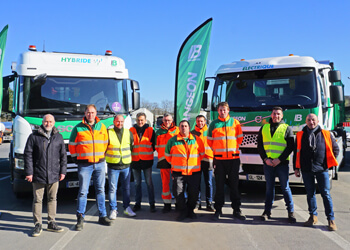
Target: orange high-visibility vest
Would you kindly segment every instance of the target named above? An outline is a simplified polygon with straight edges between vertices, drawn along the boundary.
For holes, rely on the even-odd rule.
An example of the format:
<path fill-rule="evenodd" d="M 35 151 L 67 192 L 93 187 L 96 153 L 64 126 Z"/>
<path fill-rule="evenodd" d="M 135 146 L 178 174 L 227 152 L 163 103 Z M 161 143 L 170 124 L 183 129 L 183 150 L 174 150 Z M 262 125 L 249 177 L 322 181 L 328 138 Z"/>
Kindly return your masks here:
<path fill-rule="evenodd" d="M 201 130 L 199 127 L 195 126 L 195 131 L 199 132 L 201 134 L 198 137 L 202 140 L 205 148 L 205 155 L 202 161 L 213 162 L 213 152 L 211 148 L 208 144 L 207 138 L 208 128 L 206 124 Z"/>
<path fill-rule="evenodd" d="M 105 158 L 105 152 L 107 148 L 108 142 L 108 137 L 107 130 L 105 126 L 97 116 L 95 119 L 94 131 L 86 122 L 85 119 L 74 127 L 71 134 L 68 147 L 72 157 L 76 157 L 78 161 L 79 160 L 87 160 L 88 162 L 95 163 Z"/>
<path fill-rule="evenodd" d="M 171 138 L 179 133 L 179 128 L 176 126 L 171 127 L 173 128 L 168 129 L 168 130 L 162 127 L 156 131 L 156 145 L 155 147 L 157 151 L 158 155 L 158 162 L 162 161 L 160 160 L 165 160 L 165 148 L 168 141 Z"/>
<path fill-rule="evenodd" d="M 321 129 L 321 131 L 323 135 L 325 140 L 326 152 L 327 167 L 330 168 L 338 165 L 338 163 L 334 155 L 333 151 L 332 142 L 331 138 L 330 131 Z M 296 162 L 296 168 L 300 168 L 300 156 L 301 146 L 302 136 L 304 132 L 305 131 L 301 131 L 296 134 L 297 143 Z"/>
<path fill-rule="evenodd" d="M 171 164 L 172 171 L 180 172 L 184 175 L 192 175 L 193 172 L 199 172 L 201 169 L 201 161 L 204 156 L 205 152 L 204 146 L 202 140 L 190 134 L 187 140 L 180 133 L 169 140 L 166 146 L 165 153 L 165 157 L 167 161 Z"/>
<path fill-rule="evenodd" d="M 209 129 L 207 140 L 209 145 L 212 149 L 215 158 L 219 160 L 235 159 L 239 159 L 239 146 L 243 140 L 243 135 L 241 127 L 239 121 L 233 118 L 228 115 L 225 119 L 219 118 L 211 123 Z"/>
<path fill-rule="evenodd" d="M 132 161 L 147 160 L 153 160 L 154 156 L 153 157 L 153 152 L 152 141 L 151 141 L 153 133 L 153 128 L 151 127 L 146 128 L 142 137 L 140 141 L 139 136 L 135 127 L 133 127 L 129 129 L 132 133 L 134 138 L 134 144 L 132 152 Z"/>

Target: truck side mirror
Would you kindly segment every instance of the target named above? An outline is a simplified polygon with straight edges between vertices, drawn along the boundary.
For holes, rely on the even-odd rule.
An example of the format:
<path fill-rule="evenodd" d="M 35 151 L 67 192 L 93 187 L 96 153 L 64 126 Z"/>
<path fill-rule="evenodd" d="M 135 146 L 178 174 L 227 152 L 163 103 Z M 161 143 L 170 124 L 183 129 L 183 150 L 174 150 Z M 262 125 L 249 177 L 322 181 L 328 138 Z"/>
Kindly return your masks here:
<path fill-rule="evenodd" d="M 205 91 L 203 94 L 202 101 L 202 103 L 201 108 L 205 110 L 207 109 L 208 101 L 208 95 Z"/>
<path fill-rule="evenodd" d="M 204 89 L 204 91 L 207 91 L 210 84 L 210 81 L 209 80 L 205 80 Z"/>
<path fill-rule="evenodd" d="M 331 70 L 333 71 L 329 71 L 328 76 L 329 74 L 329 81 L 333 83 L 333 82 L 337 82 L 341 81 L 341 72 L 337 70 Z"/>
<path fill-rule="evenodd" d="M 140 108 L 140 93 L 138 92 L 133 91 L 132 96 L 132 104 L 133 110 L 136 110 Z"/>
<path fill-rule="evenodd" d="M 332 104 L 338 104 L 344 102 L 344 100 L 343 87 L 338 85 L 331 85 L 330 88 L 330 100 Z"/>
<path fill-rule="evenodd" d="M 130 81 L 131 85 L 131 88 L 133 91 L 138 90 L 140 90 L 139 83 L 137 81 L 133 80 Z"/>

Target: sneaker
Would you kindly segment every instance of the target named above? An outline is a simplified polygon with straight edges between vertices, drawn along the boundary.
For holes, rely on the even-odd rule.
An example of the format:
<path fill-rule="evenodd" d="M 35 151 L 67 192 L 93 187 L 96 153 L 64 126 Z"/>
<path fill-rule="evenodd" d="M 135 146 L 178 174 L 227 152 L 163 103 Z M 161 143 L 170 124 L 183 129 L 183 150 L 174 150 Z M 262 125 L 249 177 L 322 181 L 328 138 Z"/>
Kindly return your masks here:
<path fill-rule="evenodd" d="M 77 217 L 77 224 L 75 226 L 75 230 L 77 231 L 81 231 L 83 228 L 84 220 L 84 216 L 83 218 L 82 214 L 78 214 Z"/>
<path fill-rule="evenodd" d="M 294 215 L 294 212 L 289 212 L 288 215 L 288 219 L 289 223 L 296 223 L 296 219 Z"/>
<path fill-rule="evenodd" d="M 141 210 L 141 205 L 139 204 L 135 204 L 132 210 L 134 211 L 132 212 L 135 212 Z"/>
<path fill-rule="evenodd" d="M 33 231 L 32 234 L 33 237 L 41 236 L 40 235 L 42 231 L 42 224 L 38 223 L 37 224 L 36 223 Z"/>
<path fill-rule="evenodd" d="M 260 219 L 263 221 L 268 221 L 266 220 L 271 219 L 271 213 L 269 212 L 264 211 L 262 215 L 261 214 Z"/>
<path fill-rule="evenodd" d="M 99 217 L 98 223 L 102 225 L 109 226 L 111 226 L 111 221 L 107 216 L 105 217 Z"/>
<path fill-rule="evenodd" d="M 240 209 L 237 209 L 233 211 L 233 217 L 238 218 L 240 220 L 246 220 L 246 216 L 244 215 Z"/>
<path fill-rule="evenodd" d="M 152 205 L 150 205 L 150 211 L 151 213 L 155 213 L 156 212 L 156 208 L 154 204 Z"/>
<path fill-rule="evenodd" d="M 214 207 L 212 203 L 207 203 L 206 210 L 210 212 L 215 212 L 215 211 Z"/>
<path fill-rule="evenodd" d="M 130 207 L 129 205 L 124 211 L 124 214 L 130 217 L 135 217 L 136 216 L 136 212 L 135 214 Z"/>
<path fill-rule="evenodd" d="M 328 220 L 328 227 L 329 231 L 336 231 L 337 229 L 337 227 L 334 221 L 335 220 Z"/>
<path fill-rule="evenodd" d="M 171 204 L 164 204 L 164 207 L 162 211 L 163 213 L 167 213 L 171 211 Z"/>
<path fill-rule="evenodd" d="M 112 220 L 116 220 L 118 214 L 117 210 L 112 210 L 110 213 L 109 219 Z"/>
<path fill-rule="evenodd" d="M 201 210 L 201 203 L 199 203 L 201 202 L 197 203 L 194 209 L 195 211 L 200 210 Z"/>
<path fill-rule="evenodd" d="M 48 231 L 57 232 L 63 232 L 64 230 L 63 228 L 59 227 L 55 221 L 53 221 L 49 223 L 47 229 Z"/>
<path fill-rule="evenodd" d="M 217 221 L 221 218 L 219 217 L 223 215 L 222 214 L 221 210 L 216 210 L 212 218 L 212 220 Z"/>
<path fill-rule="evenodd" d="M 317 216 L 315 215 L 310 215 L 309 219 L 303 224 L 305 227 L 311 227 L 316 224 L 317 224 L 318 220 Z"/>

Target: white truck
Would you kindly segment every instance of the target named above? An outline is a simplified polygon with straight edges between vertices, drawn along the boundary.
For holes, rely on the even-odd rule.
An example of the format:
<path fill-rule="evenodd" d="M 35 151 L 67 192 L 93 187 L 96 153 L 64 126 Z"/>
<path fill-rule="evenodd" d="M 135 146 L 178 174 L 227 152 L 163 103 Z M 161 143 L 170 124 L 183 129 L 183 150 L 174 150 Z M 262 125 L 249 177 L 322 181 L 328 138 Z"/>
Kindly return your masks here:
<path fill-rule="evenodd" d="M 213 78 L 215 82 L 211 104 L 211 120 L 218 118 L 217 107 L 218 103 L 224 101 L 228 102 L 230 109 L 230 116 L 240 121 L 244 135 L 244 139 L 240 148 L 241 154 L 241 160 L 240 179 L 248 181 L 264 181 L 263 163 L 257 151 L 257 137 L 260 127 L 268 122 L 273 106 L 281 106 L 284 111 L 284 121 L 293 128 L 294 133 L 298 132 L 305 123 L 306 115 L 314 112 L 318 117 L 321 127 L 335 132 L 337 142 L 341 150 L 337 159 L 340 165 L 343 161 L 346 144 L 345 132 L 343 128 L 344 114 L 344 92 L 339 71 L 334 70 L 333 64 L 328 61 L 316 61 L 313 57 L 289 55 L 289 56 L 267 58 L 237 61 L 220 66 Z M 290 183 L 301 183 L 303 179 L 294 177 L 291 156 L 290 165 Z M 338 166 L 330 171 L 330 178 L 337 178 Z M 206 89 L 209 84 L 207 80 Z"/>
<path fill-rule="evenodd" d="M 25 181 L 23 154 L 28 136 L 41 125 L 43 117 L 47 112 L 55 116 L 56 125 L 63 137 L 66 145 L 68 161 L 67 176 L 59 187 L 68 188 L 78 187 L 77 165 L 73 163 L 68 150 L 69 137 L 73 127 L 82 120 L 86 105 L 94 103 L 97 108 L 97 115 L 108 129 L 113 123 L 113 117 L 117 114 L 125 114 L 125 127 L 131 127 L 132 121 L 129 112 L 129 96 L 132 96 L 132 109 L 138 109 L 140 101 L 139 88 L 138 82 L 130 79 L 125 63 L 121 58 L 113 56 L 111 51 L 106 51 L 106 55 L 79 54 L 71 53 L 41 52 L 37 51 L 35 46 L 30 46 L 28 51 L 21 54 L 18 63 L 12 66 L 13 75 L 3 77 L 5 89 L 9 87 L 9 83 L 13 81 L 13 105 L 9 108 L 8 101 L 8 91 L 4 90 L 4 97 L 3 110 L 12 112 L 13 118 L 13 139 L 10 149 L 10 157 L 11 178 L 14 193 L 18 195 L 31 190 L 31 185 Z M 131 85 L 132 95 L 128 95 L 129 84 Z"/>

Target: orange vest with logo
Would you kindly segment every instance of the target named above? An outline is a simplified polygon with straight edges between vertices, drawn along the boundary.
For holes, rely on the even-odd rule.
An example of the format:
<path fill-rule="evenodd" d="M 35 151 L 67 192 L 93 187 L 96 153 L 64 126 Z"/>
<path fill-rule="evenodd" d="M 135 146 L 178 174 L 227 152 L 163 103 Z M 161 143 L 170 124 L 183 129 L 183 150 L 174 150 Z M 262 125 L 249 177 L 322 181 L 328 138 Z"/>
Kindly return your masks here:
<path fill-rule="evenodd" d="M 208 128 L 206 124 L 201 130 L 199 127 L 195 126 L 195 131 L 199 132 L 201 134 L 198 137 L 202 140 L 205 148 L 205 155 L 203 159 L 203 161 L 213 162 L 213 152 L 211 148 L 208 144 L 207 138 Z"/>

